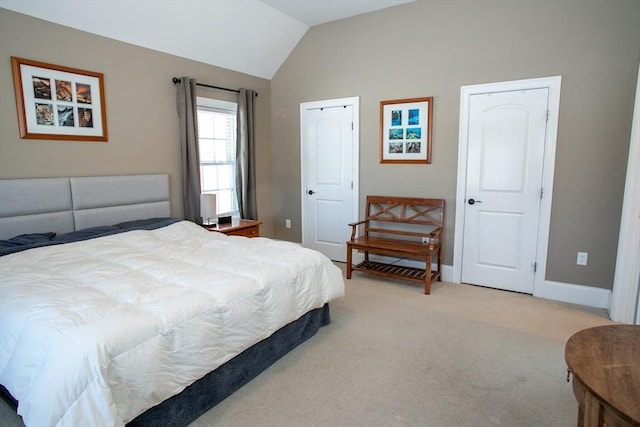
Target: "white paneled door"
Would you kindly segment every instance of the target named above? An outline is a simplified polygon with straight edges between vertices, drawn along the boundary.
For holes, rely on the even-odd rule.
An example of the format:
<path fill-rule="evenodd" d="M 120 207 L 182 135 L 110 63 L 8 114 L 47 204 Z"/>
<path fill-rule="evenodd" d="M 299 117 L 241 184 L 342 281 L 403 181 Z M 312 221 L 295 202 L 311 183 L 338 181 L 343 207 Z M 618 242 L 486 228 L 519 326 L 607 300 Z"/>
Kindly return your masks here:
<path fill-rule="evenodd" d="M 354 125 L 358 108 L 349 102 L 342 102 L 306 103 L 301 105 L 302 167 L 302 205 L 303 218 L 302 243 L 306 247 L 318 250 L 333 260 L 344 262 L 346 258 L 346 242 L 350 237 L 351 228 L 347 225 L 357 217 L 357 188 L 355 180 L 357 164 L 357 141 Z"/>
<path fill-rule="evenodd" d="M 532 294 L 534 284 L 538 229 L 542 189 L 549 88 L 533 89 L 474 94 L 469 99 L 469 113 L 463 249 L 461 282 Z"/>

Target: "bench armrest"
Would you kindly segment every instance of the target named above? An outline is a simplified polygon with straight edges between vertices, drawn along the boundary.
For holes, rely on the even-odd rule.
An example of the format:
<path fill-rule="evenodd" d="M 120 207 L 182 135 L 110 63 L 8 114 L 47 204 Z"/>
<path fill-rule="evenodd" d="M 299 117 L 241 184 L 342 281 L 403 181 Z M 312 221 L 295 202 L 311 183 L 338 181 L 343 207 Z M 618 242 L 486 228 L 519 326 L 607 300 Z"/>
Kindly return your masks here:
<path fill-rule="evenodd" d="M 350 241 L 352 241 L 355 239 L 355 235 L 357 230 L 358 225 L 360 225 L 368 222 L 368 220 L 362 220 L 360 221 L 347 224 L 352 227 L 352 231 Z"/>
<path fill-rule="evenodd" d="M 429 241 L 430 249 L 432 250 L 437 247 L 441 246 L 442 227 L 437 227 L 429 233 L 428 238 L 429 236 Z"/>

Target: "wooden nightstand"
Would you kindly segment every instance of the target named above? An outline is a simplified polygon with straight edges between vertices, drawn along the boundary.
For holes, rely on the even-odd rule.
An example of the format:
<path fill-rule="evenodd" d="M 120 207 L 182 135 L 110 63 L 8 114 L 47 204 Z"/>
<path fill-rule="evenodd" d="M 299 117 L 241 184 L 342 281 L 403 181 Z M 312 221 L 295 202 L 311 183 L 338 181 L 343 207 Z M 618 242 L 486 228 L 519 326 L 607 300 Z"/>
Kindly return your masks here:
<path fill-rule="evenodd" d="M 234 218 L 231 223 L 223 224 L 218 224 L 210 226 L 202 226 L 210 231 L 220 232 L 228 235 L 232 235 L 250 237 L 260 237 L 259 226 L 263 223 L 260 221 L 241 219 L 236 219 Z"/>

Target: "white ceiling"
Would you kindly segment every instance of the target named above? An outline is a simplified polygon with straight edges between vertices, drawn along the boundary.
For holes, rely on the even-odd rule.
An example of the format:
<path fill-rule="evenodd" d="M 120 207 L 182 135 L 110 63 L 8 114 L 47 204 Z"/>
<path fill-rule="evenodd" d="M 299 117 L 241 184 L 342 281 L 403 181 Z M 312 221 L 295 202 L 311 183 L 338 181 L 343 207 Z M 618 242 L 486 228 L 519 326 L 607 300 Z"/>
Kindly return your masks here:
<path fill-rule="evenodd" d="M 310 27 L 316 25 L 346 18 L 414 1 L 416 0 L 261 0 L 261 1 Z"/>
<path fill-rule="evenodd" d="M 0 7 L 103 36 L 270 80 L 307 30 L 312 26 L 406 3 L 413 0 L 138 0 L 0 0 Z"/>

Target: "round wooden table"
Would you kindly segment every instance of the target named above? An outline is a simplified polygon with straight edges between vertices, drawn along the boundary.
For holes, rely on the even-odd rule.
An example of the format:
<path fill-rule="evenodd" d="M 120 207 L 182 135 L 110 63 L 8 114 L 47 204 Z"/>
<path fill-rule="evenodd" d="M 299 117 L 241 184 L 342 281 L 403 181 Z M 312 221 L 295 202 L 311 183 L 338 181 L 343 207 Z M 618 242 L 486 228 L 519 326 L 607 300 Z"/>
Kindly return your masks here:
<path fill-rule="evenodd" d="M 573 335 L 568 341 L 565 348 L 565 358 L 567 365 L 573 376 L 573 389 L 579 404 L 578 426 L 626 426 L 640 427 L 640 325 L 612 325 L 585 329 Z"/>

